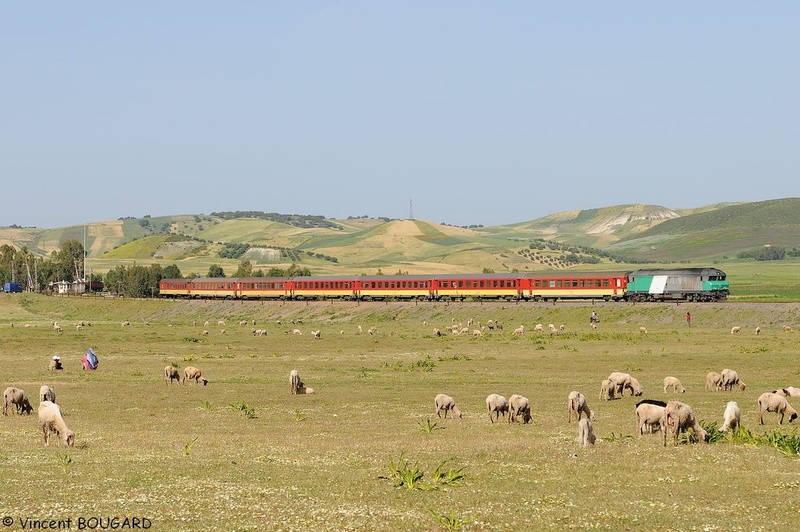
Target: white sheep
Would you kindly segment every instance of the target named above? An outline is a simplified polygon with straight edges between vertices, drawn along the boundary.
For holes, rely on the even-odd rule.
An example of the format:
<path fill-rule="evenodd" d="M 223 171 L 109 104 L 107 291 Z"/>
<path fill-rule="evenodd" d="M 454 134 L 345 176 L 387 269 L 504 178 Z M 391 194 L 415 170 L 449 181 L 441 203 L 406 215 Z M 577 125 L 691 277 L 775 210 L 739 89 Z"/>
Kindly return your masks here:
<path fill-rule="evenodd" d="M 746 385 L 740 378 L 737 372 L 733 370 L 725 368 L 721 373 L 721 387 L 726 391 L 732 390 L 734 386 L 738 386 L 741 391 L 745 391 Z"/>
<path fill-rule="evenodd" d="M 217 321 L 217 325 L 220 326 L 225 326 L 226 324 L 226 320 L 224 319 L 220 319 Z"/>
<path fill-rule="evenodd" d="M 56 371 L 63 370 L 63 366 L 58 355 L 54 355 L 54 356 L 49 362 L 48 367 L 48 371 Z"/>
<path fill-rule="evenodd" d="M 2 410 L 3 415 L 8 415 L 7 412 L 9 406 L 14 406 L 16 413 L 21 414 L 30 414 L 33 412 L 33 408 L 30 403 L 24 391 L 24 390 L 12 387 L 9 387 L 4 390 L 3 398 L 4 396 L 4 402 Z"/>
<path fill-rule="evenodd" d="M 735 430 L 740 425 L 741 417 L 741 411 L 738 405 L 734 400 L 727 403 L 723 416 L 723 424 L 719 431 L 724 433 L 730 430 Z"/>
<path fill-rule="evenodd" d="M 631 390 L 631 396 L 643 396 L 643 388 L 635 377 L 631 377 L 629 389 Z"/>
<path fill-rule="evenodd" d="M 377 334 L 378 330 L 376 326 L 371 326 L 368 330 L 368 335 L 373 335 Z"/>
<path fill-rule="evenodd" d="M 607 378 L 614 386 L 616 395 L 622 396 L 625 389 L 631 387 L 631 375 L 627 373 L 619 372 L 612 372 Z"/>
<path fill-rule="evenodd" d="M 520 395 L 514 394 L 509 399 L 509 415 L 508 419 L 509 423 L 516 422 L 519 417 L 524 424 L 531 422 L 531 408 L 529 399 Z"/>
<path fill-rule="evenodd" d="M 642 334 L 647 334 L 648 332 L 647 328 L 643 326 L 639 327 L 639 333 Z"/>
<path fill-rule="evenodd" d="M 578 442 L 581 447 L 585 448 L 589 445 L 594 445 L 596 441 L 596 437 L 593 432 L 593 428 L 591 423 L 588 418 L 582 418 L 578 423 Z"/>
<path fill-rule="evenodd" d="M 297 394 L 315 394 L 315 392 L 314 388 L 304 386 L 300 386 L 297 391 Z"/>
<path fill-rule="evenodd" d="M 524 333 L 524 325 L 520 325 L 520 326 L 512 331 L 512 335 L 523 335 Z"/>
<path fill-rule="evenodd" d="M 720 391 L 722 384 L 722 374 L 715 372 L 708 372 L 706 378 L 706 383 L 705 385 L 706 391 Z"/>
<path fill-rule="evenodd" d="M 770 392 L 765 392 L 759 396 L 758 400 L 759 412 L 759 424 L 763 424 L 763 413 L 770 412 L 778 413 L 780 416 L 779 424 L 783 424 L 785 414 L 789 414 L 789 423 L 793 422 L 798 416 L 797 412 L 788 402 L 784 396 Z"/>
<path fill-rule="evenodd" d="M 544 328 L 543 329 L 543 324 L 539 323 L 534 327 L 534 332 L 543 332 Z"/>
<path fill-rule="evenodd" d="M 187 366 L 184 370 L 184 385 L 188 380 L 193 380 L 197 383 L 202 382 L 204 386 L 207 385 L 208 381 L 205 377 L 203 377 L 201 372 L 198 368 L 191 366 Z"/>
<path fill-rule="evenodd" d="M 782 332 L 789 332 L 789 333 L 793 332 L 793 328 L 791 326 L 787 325 L 783 325 L 782 328 Z"/>
<path fill-rule="evenodd" d="M 681 432 L 687 432 L 689 428 L 692 428 L 696 434 L 699 441 L 703 442 L 707 441 L 707 433 L 699 424 L 690 406 L 684 403 L 676 401 L 669 401 L 665 407 L 663 420 L 662 424 L 664 433 L 664 446 L 666 446 L 667 434 L 670 427 L 673 427 L 674 440 L 674 444 L 678 445 L 678 437 Z"/>
<path fill-rule="evenodd" d="M 475 338 L 483 338 L 484 336 L 482 331 L 478 329 L 476 329 L 472 331 L 472 336 Z"/>
<path fill-rule="evenodd" d="M 489 419 L 493 424 L 496 418 L 498 421 L 500 417 L 505 417 L 508 412 L 509 406 L 507 399 L 499 394 L 490 394 L 486 399 L 486 403 Z M 493 413 L 496 416 L 493 418 Z"/>
<path fill-rule="evenodd" d="M 664 401 L 645 399 L 636 404 L 637 429 L 640 436 L 644 434 L 646 430 L 651 433 L 663 428 L 661 425 L 663 419 L 664 411 L 667 405 Z"/>
<path fill-rule="evenodd" d="M 289 378 L 290 386 L 290 394 L 294 395 L 299 393 L 298 389 L 304 385 L 300 379 L 299 372 L 296 370 L 291 370 Z"/>
<path fill-rule="evenodd" d="M 295 335 L 302 335 L 302 333 L 298 328 L 297 330 L 296 328 L 292 330 L 292 334 Z"/>
<path fill-rule="evenodd" d="M 180 385 L 184 382 L 178 369 L 170 365 L 164 368 L 164 375 L 166 384 L 171 384 L 173 380 L 177 381 Z"/>
<path fill-rule="evenodd" d="M 761 330 L 760 326 L 757 326 L 754 331 L 755 335 L 760 335 Z"/>
<path fill-rule="evenodd" d="M 601 386 L 600 390 L 599 399 L 607 401 L 613 399 L 615 396 L 615 392 L 616 388 L 612 381 L 606 379 L 601 382 Z"/>
<path fill-rule="evenodd" d="M 46 385 L 41 385 L 39 392 L 39 399 L 40 403 L 45 401 L 49 401 L 55 403 L 56 403 L 56 396 L 54 391 L 51 387 Z"/>
<path fill-rule="evenodd" d="M 452 412 L 454 417 L 462 418 L 462 413 L 455 403 L 454 399 L 448 395 L 440 393 L 435 396 L 434 403 L 437 417 L 442 417 L 441 415 L 442 411 L 446 420 L 448 412 Z"/>
<path fill-rule="evenodd" d="M 583 414 L 585 414 L 587 418 L 595 419 L 595 415 L 593 411 L 591 411 L 586 400 L 586 397 L 581 393 L 577 391 L 571 391 L 568 396 L 568 422 L 571 422 L 571 417 L 574 412 L 576 416 L 576 420 L 580 420 Z"/>
<path fill-rule="evenodd" d="M 67 447 L 71 447 L 74 445 L 75 435 L 67 426 L 63 419 L 59 405 L 49 401 L 40 403 L 38 411 L 38 419 L 43 432 L 44 441 L 46 446 L 49 446 L 50 436 L 52 432 L 58 433 Z"/>
<path fill-rule="evenodd" d="M 315 339 L 321 339 L 321 330 L 315 330 L 317 331 L 312 331 L 311 333 Z"/>
<path fill-rule="evenodd" d="M 673 387 L 673 393 L 685 393 L 686 390 L 681 383 L 680 380 L 675 377 L 671 376 L 666 376 L 663 381 L 663 389 L 665 394 L 668 388 Z"/>
<path fill-rule="evenodd" d="M 737 334 L 741 332 L 741 327 L 739 326 L 733 326 L 731 330 L 731 334 Z"/>
<path fill-rule="evenodd" d="M 790 386 L 790 387 L 783 388 L 776 390 L 772 392 L 785 397 L 800 397 L 800 388 Z"/>

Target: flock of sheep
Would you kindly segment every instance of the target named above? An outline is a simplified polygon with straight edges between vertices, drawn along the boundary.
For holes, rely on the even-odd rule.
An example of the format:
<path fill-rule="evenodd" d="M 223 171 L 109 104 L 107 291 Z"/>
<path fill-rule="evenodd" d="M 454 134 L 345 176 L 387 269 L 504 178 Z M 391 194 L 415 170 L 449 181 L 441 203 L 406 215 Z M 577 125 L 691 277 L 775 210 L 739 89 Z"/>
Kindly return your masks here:
<path fill-rule="evenodd" d="M 639 435 L 661 431 L 666 445 L 668 431 L 672 428 L 675 445 L 680 433 L 693 429 L 699 441 L 706 441 L 706 432 L 699 424 L 691 407 L 683 402 L 646 399 L 637 402 L 635 411 Z M 74 445 L 75 437 L 64 421 L 60 406 L 56 403 L 54 390 L 44 384 L 40 389 L 38 415 L 45 443 L 49 445 L 50 435 L 54 433 L 68 446 Z M 489 420 L 493 423 L 503 417 L 510 423 L 520 422 L 527 424 L 532 420 L 530 399 L 516 393 L 508 399 L 498 394 L 490 394 L 485 401 Z M 578 424 L 578 442 L 582 448 L 596 443 L 592 423 L 596 418 L 595 412 L 589 408 L 585 395 L 577 391 L 571 391 L 567 399 L 569 424 L 574 416 Z M 759 409 L 758 420 L 762 425 L 764 412 L 777 413 L 781 425 L 788 414 L 790 423 L 798 417 L 798 413 L 787 401 L 786 397 L 800 397 L 800 388 L 788 387 L 761 394 L 757 401 Z M 606 401 L 623 396 L 626 390 L 633 396 L 643 396 L 643 388 L 636 378 L 627 373 L 613 372 L 601 382 L 599 398 Z M 735 370 L 725 369 L 720 373 L 707 373 L 705 386 L 707 391 L 730 391 L 737 388 L 743 392 L 747 387 Z M 31 414 L 33 410 L 24 390 L 9 386 L 4 392 L 3 416 L 12 407 L 17 414 Z M 192 380 L 207 386 L 208 381 L 197 367 L 188 366 L 181 373 L 175 366 L 165 366 L 163 373 L 166 384 L 177 381 L 180 385 Z M 436 417 L 463 417 L 462 413 L 451 396 L 439 393 L 434 399 Z M 724 411 L 721 432 L 737 429 L 741 421 L 741 411 L 736 401 L 729 401 Z M 289 378 L 290 394 L 315 394 L 314 390 L 303 383 L 297 370 L 291 370 Z M 674 394 L 686 391 L 678 378 L 668 376 L 663 379 L 664 394 L 671 388 Z M 502 324 L 490 319 L 485 326 L 479 325 L 471 334 L 480 338 L 487 329 L 502 331 Z M 452 334 L 468 334 L 473 322 L 471 318 L 465 327 L 460 322 L 444 329 Z M 549 324 L 547 328 L 552 336 L 558 335 L 566 327 Z M 49 370 L 63 369 L 57 356 L 50 361 Z M 513 330 L 512 335 L 525 335 L 524 325 Z M 253 329 L 253 336 L 265 335 L 267 330 Z M 534 327 L 534 332 L 542 332 L 546 329 L 541 323 Z M 321 339 L 321 330 L 311 332 L 314 338 Z M 731 334 L 741 333 L 741 327 L 732 327 Z M 378 332 L 374 326 L 367 331 L 371 336 Z M 61 327 L 53 322 L 54 331 L 61 332 Z M 792 332 L 791 326 L 783 326 L 783 332 Z M 436 328 L 433 335 L 442 336 L 440 329 Z M 238 324 L 245 326 L 250 323 L 244 319 Z M 219 320 L 217 325 L 224 326 L 226 320 Z M 300 335 L 301 331 L 294 329 L 291 334 Z M 131 323 L 126 321 L 121 326 L 128 327 Z M 639 333 L 648 333 L 642 326 Z M 77 326 L 82 327 L 87 324 L 80 322 Z M 358 333 L 364 333 L 359 324 Z M 755 334 L 762 332 L 757 326 Z M 592 329 L 597 327 L 592 320 Z"/>

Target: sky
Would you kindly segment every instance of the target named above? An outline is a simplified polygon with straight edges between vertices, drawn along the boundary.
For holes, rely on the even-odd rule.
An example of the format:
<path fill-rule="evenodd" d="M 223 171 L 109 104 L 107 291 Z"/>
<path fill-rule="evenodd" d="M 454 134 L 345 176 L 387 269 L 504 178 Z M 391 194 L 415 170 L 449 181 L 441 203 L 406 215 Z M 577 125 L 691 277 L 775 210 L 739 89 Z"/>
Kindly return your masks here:
<path fill-rule="evenodd" d="M 641 203 L 679 208 L 800 196 L 800 31 L 800 2 L 730 2 L 346 1 L 260 2 L 157 1 L 115 2 L 78 0 L 71 2 L 4 2 L 0 8 L 0 173 L 4 185 L 0 224 L 48 228 L 122 218 L 248 210 L 344 218 L 354 216 L 414 218 L 455 225 L 496 225 L 523 222 L 562 211 Z"/>

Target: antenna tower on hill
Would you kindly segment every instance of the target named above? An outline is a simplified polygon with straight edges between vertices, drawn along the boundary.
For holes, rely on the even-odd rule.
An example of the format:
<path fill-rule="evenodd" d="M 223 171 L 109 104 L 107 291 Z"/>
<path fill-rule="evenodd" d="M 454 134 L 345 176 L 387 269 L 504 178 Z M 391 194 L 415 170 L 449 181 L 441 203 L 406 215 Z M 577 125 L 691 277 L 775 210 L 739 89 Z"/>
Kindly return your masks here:
<path fill-rule="evenodd" d="M 409 204 L 409 219 L 412 220 L 414 219 L 413 208 L 413 199 L 410 199 Z"/>

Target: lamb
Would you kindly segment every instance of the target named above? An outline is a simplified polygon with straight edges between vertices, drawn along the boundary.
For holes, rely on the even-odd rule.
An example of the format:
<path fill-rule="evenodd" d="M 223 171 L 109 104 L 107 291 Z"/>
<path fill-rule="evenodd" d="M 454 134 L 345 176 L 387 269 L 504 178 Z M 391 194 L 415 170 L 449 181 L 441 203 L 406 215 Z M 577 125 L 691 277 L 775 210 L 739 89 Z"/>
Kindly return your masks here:
<path fill-rule="evenodd" d="M 63 370 L 63 366 L 58 355 L 54 355 L 52 359 L 49 362 L 48 367 L 48 371 L 58 371 Z"/>
<path fill-rule="evenodd" d="M 739 326 L 734 326 L 731 330 L 731 334 L 736 334 L 740 333 L 741 329 L 741 327 Z"/>
<path fill-rule="evenodd" d="M 19 414 L 30 414 L 33 412 L 33 408 L 30 403 L 24 391 L 13 387 L 7 387 L 4 392 L 4 404 L 2 410 L 3 415 L 8 415 L 7 413 L 8 407 L 12 405 L 15 407 L 15 411 Z"/>
<path fill-rule="evenodd" d="M 604 379 L 601 384 L 599 399 L 607 401 L 613 399 L 615 396 L 615 390 L 616 388 L 612 381 Z"/>
<path fill-rule="evenodd" d="M 709 372 L 706 377 L 706 383 L 705 387 L 706 391 L 720 391 L 722 384 L 722 375 L 716 372 Z"/>
<path fill-rule="evenodd" d="M 669 376 L 664 378 L 663 385 L 664 393 L 666 393 L 668 388 L 671 387 L 673 388 L 673 393 L 685 393 L 686 389 L 682 385 L 680 381 L 675 377 Z"/>
<path fill-rule="evenodd" d="M 462 413 L 455 403 L 454 399 L 448 395 L 440 393 L 436 395 L 434 402 L 437 417 L 441 417 L 441 413 L 444 412 L 444 417 L 446 420 L 448 412 L 452 412 L 453 416 L 457 416 L 458 418 L 462 418 Z"/>
<path fill-rule="evenodd" d="M 596 437 L 593 432 L 592 424 L 588 418 L 582 418 L 578 423 L 578 440 L 580 447 L 584 448 L 590 445 L 594 445 L 596 441 Z"/>
<path fill-rule="evenodd" d="M 520 325 L 520 326 L 512 331 L 512 335 L 523 335 L 524 333 L 524 325 Z"/>
<path fill-rule="evenodd" d="M 644 434 L 646 429 L 651 433 L 663 428 L 661 424 L 667 403 L 663 401 L 646 399 L 636 403 L 636 410 L 637 426 L 640 436 Z"/>
<path fill-rule="evenodd" d="M 723 424 L 719 431 L 724 433 L 730 430 L 735 430 L 739 427 L 741 419 L 741 411 L 738 405 L 735 401 L 729 401 L 723 415 Z"/>
<path fill-rule="evenodd" d="M 301 385 L 298 389 L 297 394 L 315 394 L 315 392 L 314 388 L 302 386 Z"/>
<path fill-rule="evenodd" d="M 50 435 L 53 431 L 59 434 L 64 443 L 68 447 L 74 446 L 75 435 L 67 426 L 62 416 L 60 408 L 57 404 L 49 401 L 45 401 L 39 404 L 38 417 L 42 429 L 45 445 L 49 446 Z"/>
<path fill-rule="evenodd" d="M 183 380 L 178 369 L 172 366 L 166 366 L 164 369 L 165 382 L 169 385 L 174 380 L 181 384 L 183 383 Z"/>
<path fill-rule="evenodd" d="M 289 379 L 290 385 L 290 392 L 292 395 L 300 393 L 297 390 L 304 385 L 300 379 L 299 374 L 297 370 L 291 370 Z"/>
<path fill-rule="evenodd" d="M 498 394 L 490 394 L 486 399 L 486 403 L 489 419 L 493 424 L 496 418 L 498 421 L 500 417 L 505 417 L 509 409 L 509 405 L 506 398 Z M 495 416 L 493 419 L 493 412 Z"/>
<path fill-rule="evenodd" d="M 674 432 L 674 443 L 677 447 L 679 434 L 688 431 L 689 427 L 693 429 L 699 441 L 703 442 L 707 441 L 707 433 L 699 424 L 690 406 L 684 403 L 676 401 L 669 401 L 664 410 L 664 414 L 662 423 L 664 434 L 664 446 L 666 446 L 667 434 L 670 427 L 672 427 Z"/>
<path fill-rule="evenodd" d="M 759 412 L 759 424 L 763 425 L 763 413 L 770 412 L 778 413 L 780 416 L 779 424 L 783 424 L 785 414 L 789 414 L 789 423 L 793 422 L 798 416 L 797 412 L 788 402 L 784 396 L 770 392 L 765 392 L 759 396 L 758 400 Z"/>
<path fill-rule="evenodd" d="M 594 420 L 595 416 L 594 412 L 590 410 L 584 394 L 577 391 L 571 391 L 568 397 L 568 422 L 571 422 L 571 417 L 574 412 L 576 416 L 576 420 L 580 420 L 582 415 L 585 414 L 587 418 Z"/>
<path fill-rule="evenodd" d="M 193 380 L 197 383 L 202 382 L 204 386 L 207 385 L 208 381 L 205 377 L 203 377 L 201 372 L 198 368 L 191 366 L 187 366 L 184 370 L 184 376 L 183 383 L 185 384 L 186 381 Z"/>
<path fill-rule="evenodd" d="M 509 417 L 508 419 L 509 423 L 516 422 L 519 416 L 521 419 L 522 423 L 526 424 L 531 421 L 531 408 L 529 399 L 523 396 L 514 394 L 509 399 Z"/>
<path fill-rule="evenodd" d="M 56 402 L 54 390 L 50 387 L 46 385 L 40 386 L 39 397 L 39 402 L 49 401 L 54 403 Z"/>
<path fill-rule="evenodd" d="M 785 388 L 779 389 L 771 392 L 785 397 L 800 397 L 800 388 L 790 386 Z"/>
<path fill-rule="evenodd" d="M 733 370 L 727 368 L 722 371 L 721 376 L 721 380 L 720 384 L 724 389 L 726 391 L 732 390 L 735 385 L 737 385 L 741 391 L 745 391 L 747 385 L 742 381 L 741 381 L 737 372 Z"/>

